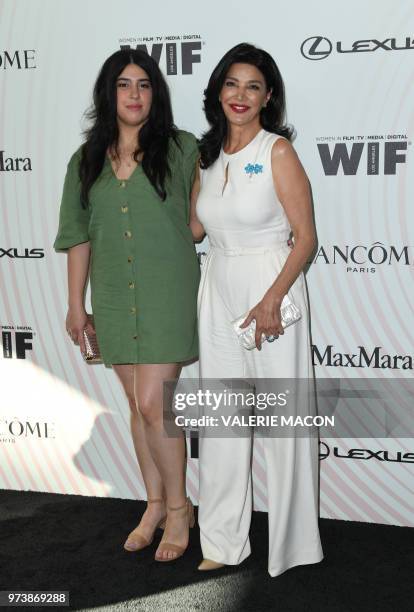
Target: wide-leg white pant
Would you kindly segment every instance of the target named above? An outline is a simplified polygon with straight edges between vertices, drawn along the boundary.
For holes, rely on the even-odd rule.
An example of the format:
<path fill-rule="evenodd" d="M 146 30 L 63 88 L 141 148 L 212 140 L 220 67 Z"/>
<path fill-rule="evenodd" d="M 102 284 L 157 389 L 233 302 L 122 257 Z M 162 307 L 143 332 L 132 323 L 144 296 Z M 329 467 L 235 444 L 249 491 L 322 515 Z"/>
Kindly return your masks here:
<path fill-rule="evenodd" d="M 212 247 L 203 267 L 199 295 L 200 370 L 202 379 L 215 378 L 311 378 L 313 374 L 311 360 L 306 290 L 303 274 L 298 278 L 291 290 L 292 298 L 302 311 L 302 319 L 290 327 L 273 343 L 264 343 L 260 352 L 256 349 L 248 352 L 240 346 L 229 322 L 254 306 L 274 281 L 290 250 L 285 244 L 276 248 L 240 249 L 221 249 Z M 271 576 L 276 576 L 296 565 L 320 562 L 323 557 L 318 528 L 318 444 L 316 437 L 279 438 L 275 437 L 255 438 L 253 444 L 262 444 L 266 468 L 265 484 L 268 499 L 269 541 L 268 571 Z M 204 437 L 201 431 L 199 451 L 200 490 L 199 495 L 199 520 L 203 557 L 230 565 L 241 563 L 250 553 L 249 532 L 252 508 L 252 438 L 232 437 L 220 438 Z"/>

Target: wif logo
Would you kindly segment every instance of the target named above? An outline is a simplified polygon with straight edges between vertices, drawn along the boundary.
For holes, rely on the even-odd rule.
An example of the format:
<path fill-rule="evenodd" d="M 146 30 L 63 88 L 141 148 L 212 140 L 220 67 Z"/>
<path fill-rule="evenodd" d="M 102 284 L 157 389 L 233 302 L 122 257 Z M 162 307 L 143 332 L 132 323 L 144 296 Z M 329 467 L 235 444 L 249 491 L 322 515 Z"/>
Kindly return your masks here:
<path fill-rule="evenodd" d="M 406 164 L 406 152 L 410 143 L 405 135 L 389 135 L 385 136 L 361 136 L 317 137 L 317 147 L 325 176 L 338 176 L 341 167 L 344 176 L 353 176 L 364 169 L 367 175 L 395 175 L 399 164 Z M 326 140 L 341 140 L 332 144 L 325 142 L 319 142 Z"/>
<path fill-rule="evenodd" d="M 177 35 L 173 36 L 155 36 L 120 39 L 120 49 L 127 49 L 135 48 L 149 54 L 158 64 L 162 68 L 164 63 L 167 76 L 178 75 L 178 74 L 187 75 L 193 74 L 193 68 L 194 64 L 201 63 L 201 51 L 203 43 L 200 35 Z"/>
<path fill-rule="evenodd" d="M 33 338 L 36 334 L 30 326 L 12 326 L 1 325 L 1 339 L 3 351 L 3 357 L 9 359 L 14 357 L 18 359 L 25 359 L 27 351 L 32 350 L 33 346 L 32 342 Z"/>

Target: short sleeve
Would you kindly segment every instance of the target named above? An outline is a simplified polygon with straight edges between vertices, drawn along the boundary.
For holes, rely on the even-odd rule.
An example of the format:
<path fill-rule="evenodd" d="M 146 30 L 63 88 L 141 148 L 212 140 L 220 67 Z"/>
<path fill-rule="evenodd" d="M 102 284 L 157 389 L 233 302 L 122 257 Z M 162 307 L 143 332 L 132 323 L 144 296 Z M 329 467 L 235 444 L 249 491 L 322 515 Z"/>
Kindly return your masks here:
<path fill-rule="evenodd" d="M 193 134 L 187 132 L 183 147 L 184 157 L 184 163 L 183 163 L 185 187 L 186 203 L 186 213 L 187 225 L 190 220 L 190 202 L 191 192 L 195 177 L 196 165 L 198 163 L 199 151 L 197 140 Z"/>
<path fill-rule="evenodd" d="M 60 208 L 59 223 L 58 232 L 54 244 L 55 251 L 65 251 L 71 247 L 89 241 L 88 225 L 89 227 L 90 210 L 82 208 L 80 197 L 81 186 L 79 176 L 80 148 L 71 158 L 68 165 L 64 185 Z"/>

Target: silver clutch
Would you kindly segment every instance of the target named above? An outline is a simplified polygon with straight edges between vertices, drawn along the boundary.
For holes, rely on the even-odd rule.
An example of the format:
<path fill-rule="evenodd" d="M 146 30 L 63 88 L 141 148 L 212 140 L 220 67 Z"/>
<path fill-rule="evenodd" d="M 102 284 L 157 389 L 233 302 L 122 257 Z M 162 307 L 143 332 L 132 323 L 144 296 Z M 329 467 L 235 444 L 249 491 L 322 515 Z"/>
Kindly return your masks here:
<path fill-rule="evenodd" d="M 231 323 L 239 339 L 240 344 L 246 349 L 249 350 L 256 348 L 255 339 L 256 322 L 254 318 L 246 328 L 240 328 L 240 326 L 247 317 L 250 311 L 232 321 Z M 291 300 L 288 295 L 285 295 L 281 304 L 281 323 L 283 328 L 287 327 L 299 320 L 301 317 L 301 313 L 298 307 Z M 262 334 L 262 342 L 267 340 L 266 334 Z"/>
<path fill-rule="evenodd" d="M 89 363 L 102 363 L 102 360 L 97 340 L 96 335 L 91 333 L 86 329 L 83 329 L 83 336 L 85 344 L 85 351 L 82 355 L 85 361 Z M 93 323 L 93 316 L 88 314 L 89 321 Z"/>

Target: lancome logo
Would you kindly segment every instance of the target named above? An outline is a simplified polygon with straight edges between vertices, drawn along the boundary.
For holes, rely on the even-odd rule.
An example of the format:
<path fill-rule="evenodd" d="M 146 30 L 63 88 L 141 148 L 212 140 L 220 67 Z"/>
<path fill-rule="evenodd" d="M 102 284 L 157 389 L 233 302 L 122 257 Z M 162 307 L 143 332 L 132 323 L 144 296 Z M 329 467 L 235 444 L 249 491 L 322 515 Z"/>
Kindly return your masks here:
<path fill-rule="evenodd" d="M 381 346 L 376 346 L 370 350 L 359 344 L 355 352 L 346 353 L 335 350 L 333 345 L 328 345 L 322 349 L 316 345 L 312 345 L 312 350 L 313 364 L 316 366 L 335 367 L 391 369 L 398 370 L 413 370 L 414 357 L 411 355 L 388 354 Z"/>
<path fill-rule="evenodd" d="M 378 266 L 412 266 L 414 263 L 414 247 L 410 245 L 399 246 L 386 244 L 377 241 L 370 244 L 355 244 L 327 245 L 319 246 L 316 254 L 312 262 L 315 265 L 342 265 L 346 270 L 346 272 L 367 273 L 375 273 Z"/>
<path fill-rule="evenodd" d="M 25 49 L 27 50 L 0 51 L 0 69 L 18 69 L 16 70 L 34 69 L 36 68 L 35 59 L 35 50 L 31 49 L 29 50 Z"/>
<path fill-rule="evenodd" d="M 14 443 L 17 439 L 25 438 L 48 439 L 55 439 L 55 423 L 45 420 L 44 421 L 40 419 L 34 420 L 30 418 L 10 417 L 0 416 L 0 442 L 10 442 Z"/>

